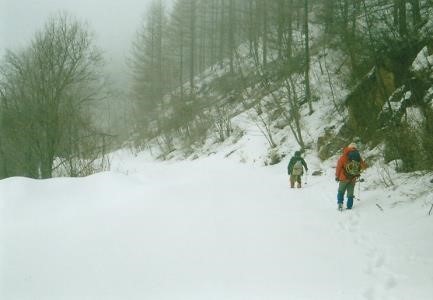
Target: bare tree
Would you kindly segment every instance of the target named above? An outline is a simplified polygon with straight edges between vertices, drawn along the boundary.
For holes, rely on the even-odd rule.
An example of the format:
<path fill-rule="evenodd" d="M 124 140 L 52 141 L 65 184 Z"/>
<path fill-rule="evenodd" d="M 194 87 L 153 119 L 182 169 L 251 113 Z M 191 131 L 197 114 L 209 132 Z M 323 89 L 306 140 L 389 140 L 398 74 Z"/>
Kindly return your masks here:
<path fill-rule="evenodd" d="M 165 75 L 166 71 L 164 67 L 165 52 L 163 47 L 166 21 L 163 7 L 160 0 L 156 0 L 150 5 L 148 14 L 137 34 L 136 38 L 133 44 L 132 52 L 131 65 L 133 73 L 133 91 L 139 113 L 143 116 L 154 114 L 156 108 L 160 103 L 165 90 L 162 80 L 167 79 Z"/>
<path fill-rule="evenodd" d="M 86 112 L 90 110 L 92 102 L 102 99 L 101 90 L 102 80 L 99 71 L 102 64 L 102 58 L 100 53 L 92 44 L 92 37 L 84 25 L 66 14 L 62 14 L 50 18 L 43 30 L 37 33 L 29 48 L 22 52 L 17 54 L 10 52 L 5 58 L 2 66 L 0 84 L 1 88 L 2 128 L 6 130 L 1 140 L 15 146 L 22 152 L 20 158 L 24 165 L 25 175 L 44 178 L 52 177 L 55 159 L 87 158 L 97 145 L 95 140 L 98 133 L 94 130 Z M 17 134 L 23 138 L 16 140 Z"/>

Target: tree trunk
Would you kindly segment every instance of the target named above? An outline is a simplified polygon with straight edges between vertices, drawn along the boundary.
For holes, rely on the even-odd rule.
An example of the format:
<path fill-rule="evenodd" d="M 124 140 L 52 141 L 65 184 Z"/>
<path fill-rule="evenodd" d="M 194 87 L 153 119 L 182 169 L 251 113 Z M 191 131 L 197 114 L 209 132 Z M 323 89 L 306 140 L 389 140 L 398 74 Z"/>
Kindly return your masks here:
<path fill-rule="evenodd" d="M 180 26 L 179 39 L 180 39 L 179 52 L 179 79 L 180 93 L 180 97 L 183 104 L 184 98 L 184 88 L 183 84 L 184 78 L 183 80 L 184 66 L 184 33 L 183 26 Z"/>
<path fill-rule="evenodd" d="M 159 11 L 158 20 L 158 32 L 157 36 L 158 40 L 158 48 L 157 59 L 158 71 L 157 94 L 158 100 L 161 101 L 163 96 L 163 86 L 162 88 L 163 80 L 163 47 L 163 15 L 162 0 L 159 0 L 159 6 L 158 13 Z"/>
<path fill-rule="evenodd" d="M 398 14 L 399 33 L 401 37 L 407 37 L 407 20 L 406 13 L 407 15 L 406 8 L 406 0 L 397 0 Z"/>
<path fill-rule="evenodd" d="M 310 67 L 310 59 L 309 38 L 309 27 L 308 20 L 309 22 L 308 13 L 308 0 L 304 0 L 304 24 L 305 46 L 305 96 L 307 103 L 308 101 L 309 108 L 309 112 L 310 116 L 313 112 L 313 109 L 311 101 L 310 79 L 309 75 Z"/>
<path fill-rule="evenodd" d="M 230 27 L 228 33 L 229 33 L 230 63 L 230 73 L 234 74 L 234 66 L 233 59 L 234 61 L 235 41 L 235 11 L 234 0 L 230 0 L 229 5 L 230 5 L 229 12 L 229 21 Z"/>
<path fill-rule="evenodd" d="M 290 119 L 295 123 L 295 127 L 294 129 L 292 123 L 290 123 L 290 126 L 293 133 L 301 149 L 305 149 L 305 144 L 303 140 L 301 127 L 300 120 L 300 115 L 298 102 L 298 98 L 296 94 L 295 84 L 294 84 L 292 76 L 289 76 L 289 77 L 288 81 L 286 85 L 288 92 L 289 101 L 291 106 L 290 111 Z"/>
<path fill-rule="evenodd" d="M 335 1 L 333 0 L 326 0 L 324 6 L 325 28 L 325 32 L 328 33 L 328 34 L 333 32 L 334 30 L 334 25 L 335 5 Z"/>
<path fill-rule="evenodd" d="M 190 95 L 192 98 L 195 93 L 194 91 L 195 87 L 194 79 L 195 71 L 195 56 L 196 32 L 195 28 L 196 22 L 196 0 L 191 0 L 190 5 L 191 3 L 190 10 L 190 35 L 191 33 L 190 42 L 190 91 Z"/>
<path fill-rule="evenodd" d="M 266 0 L 262 0 L 262 5 L 263 19 L 263 25 L 262 40 L 263 44 L 262 46 L 263 50 L 262 55 L 263 66 L 266 66 L 267 62 L 267 58 L 268 52 L 267 54 L 268 48 L 268 36 L 267 38 L 268 32 L 268 18 L 267 5 Z"/>
<path fill-rule="evenodd" d="M 420 4 L 419 0 L 410 0 L 412 13 L 413 21 L 414 28 L 417 29 L 420 27 L 422 22 L 420 10 Z"/>
<path fill-rule="evenodd" d="M 219 59 L 220 65 L 222 68 L 224 57 L 224 52 L 225 42 L 224 40 L 225 36 L 224 31 L 225 33 L 225 0 L 221 0 L 220 3 L 220 28 L 219 47 Z"/>
<path fill-rule="evenodd" d="M 212 0 L 211 9 L 211 23 L 210 28 L 211 26 L 210 37 L 210 62 L 212 66 L 215 64 L 216 60 L 216 30 L 218 17 L 217 14 L 217 7 L 216 0 Z"/>
<path fill-rule="evenodd" d="M 285 29 L 286 20 L 285 9 L 285 0 L 279 0 L 278 3 L 278 10 L 277 15 L 278 13 L 277 35 L 277 39 L 278 57 L 280 59 L 282 59 L 283 51 L 283 37 Z"/>
<path fill-rule="evenodd" d="M 289 63 L 289 67 L 291 62 L 292 56 L 293 36 L 293 11 L 294 9 L 293 4 L 293 0 L 289 0 L 289 2 L 288 9 L 289 9 L 287 17 L 288 17 L 288 21 L 287 46 L 287 56 Z"/>

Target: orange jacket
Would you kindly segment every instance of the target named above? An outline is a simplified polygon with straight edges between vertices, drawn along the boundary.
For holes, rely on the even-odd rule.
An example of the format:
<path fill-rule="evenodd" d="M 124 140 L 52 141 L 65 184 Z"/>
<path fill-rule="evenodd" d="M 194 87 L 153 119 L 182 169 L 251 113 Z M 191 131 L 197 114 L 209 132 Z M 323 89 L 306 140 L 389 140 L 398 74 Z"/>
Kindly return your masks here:
<path fill-rule="evenodd" d="M 339 181 L 345 181 L 349 180 L 346 175 L 344 170 L 344 166 L 348 160 L 348 153 L 354 149 L 354 148 L 345 147 L 343 150 L 343 154 L 340 157 L 337 163 L 336 172 L 335 176 L 337 177 Z M 361 169 L 363 170 L 367 168 L 367 165 L 363 159 L 361 159 Z"/>

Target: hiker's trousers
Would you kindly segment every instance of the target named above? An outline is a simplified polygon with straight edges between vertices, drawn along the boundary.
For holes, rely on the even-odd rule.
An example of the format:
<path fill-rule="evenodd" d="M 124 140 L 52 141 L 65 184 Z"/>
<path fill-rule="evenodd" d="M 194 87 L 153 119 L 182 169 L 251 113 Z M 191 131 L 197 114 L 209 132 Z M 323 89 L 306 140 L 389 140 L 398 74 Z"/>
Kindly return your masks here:
<path fill-rule="evenodd" d="M 344 200 L 344 194 L 347 193 L 347 207 L 351 208 L 353 204 L 353 202 L 355 186 L 356 181 L 352 180 L 347 180 L 345 181 L 340 181 L 339 184 L 337 196 L 337 200 L 339 204 L 342 204 Z"/>

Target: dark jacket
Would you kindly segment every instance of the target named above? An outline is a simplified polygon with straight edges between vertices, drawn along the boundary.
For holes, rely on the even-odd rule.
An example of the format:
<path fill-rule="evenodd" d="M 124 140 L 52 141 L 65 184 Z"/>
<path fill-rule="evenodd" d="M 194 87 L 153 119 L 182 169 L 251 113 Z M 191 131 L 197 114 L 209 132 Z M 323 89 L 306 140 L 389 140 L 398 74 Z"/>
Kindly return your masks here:
<path fill-rule="evenodd" d="M 301 162 L 307 172 L 308 170 L 308 169 L 307 165 L 305 161 L 302 157 L 298 156 L 293 156 L 290 160 L 290 161 L 288 165 L 288 174 L 290 175 L 292 173 L 293 167 L 297 161 L 301 161 Z"/>

